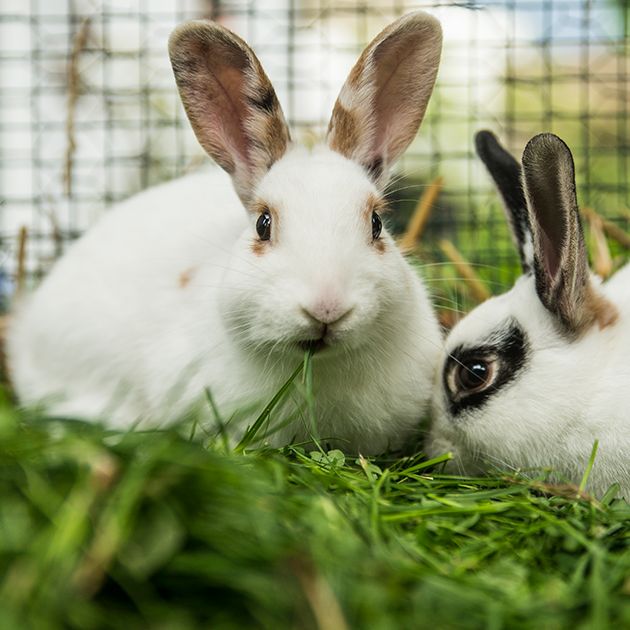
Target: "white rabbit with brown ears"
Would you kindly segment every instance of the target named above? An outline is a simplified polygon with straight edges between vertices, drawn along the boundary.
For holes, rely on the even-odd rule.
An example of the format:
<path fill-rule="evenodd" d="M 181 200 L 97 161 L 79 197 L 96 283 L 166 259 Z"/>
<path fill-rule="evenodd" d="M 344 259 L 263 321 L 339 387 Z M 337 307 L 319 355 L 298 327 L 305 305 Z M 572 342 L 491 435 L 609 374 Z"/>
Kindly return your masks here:
<path fill-rule="evenodd" d="M 551 134 L 539 134 L 528 143 L 522 158 L 522 169 L 489 131 L 477 134 L 477 150 L 502 195 L 524 272 L 509 292 L 482 303 L 455 326 L 447 338 L 435 398 L 435 415 L 428 448 L 432 454 L 453 450 L 452 469 L 472 473 L 491 468 L 523 469 L 551 467 L 558 478 L 579 483 L 586 469 L 596 439 L 600 443 L 587 488 L 599 495 L 617 481 L 625 498 L 630 498 L 630 269 L 628 264 L 603 285 L 589 270 L 576 195 L 572 155 L 563 141 Z"/>
<path fill-rule="evenodd" d="M 398 19 L 373 39 L 353 68 L 334 107 L 325 143 L 311 151 L 294 146 L 277 97 L 255 54 L 241 38 L 209 20 L 185 23 L 170 38 L 170 55 L 181 98 L 200 144 L 224 170 L 195 174 L 146 191 L 117 206 L 71 248 L 31 297 L 16 307 L 8 339 L 10 372 L 20 399 L 25 405 L 43 405 L 49 414 L 94 419 L 118 427 L 155 426 L 207 405 L 204 392 L 208 387 L 224 416 L 268 402 L 298 365 L 306 347 L 314 350 L 315 415 L 321 440 L 349 451 L 372 454 L 400 446 L 412 437 L 429 401 L 442 338 L 425 287 L 380 222 L 389 170 L 415 136 L 433 89 L 441 52 L 440 23 L 423 11 Z M 312 428 L 301 417 L 268 438 L 271 445 L 309 439 Z M 229 425 L 237 437 L 247 427 Z"/>

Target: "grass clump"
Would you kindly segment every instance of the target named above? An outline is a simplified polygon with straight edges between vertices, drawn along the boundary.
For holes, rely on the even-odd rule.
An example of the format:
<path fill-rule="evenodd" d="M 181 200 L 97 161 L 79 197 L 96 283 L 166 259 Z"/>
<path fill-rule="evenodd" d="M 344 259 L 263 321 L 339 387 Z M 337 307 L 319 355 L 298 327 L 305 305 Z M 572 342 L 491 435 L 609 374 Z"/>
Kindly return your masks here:
<path fill-rule="evenodd" d="M 600 628 L 630 626 L 630 506 L 611 493 L 600 502 L 535 481 L 500 478 L 471 479 L 439 474 L 439 459 L 429 463 L 419 457 L 374 461 L 346 457 L 340 452 L 306 451 L 295 446 L 279 450 L 239 448 L 229 452 L 221 439 L 209 444 L 169 431 L 114 433 L 79 422 L 41 421 L 26 417 L 5 401 L 0 414 L 0 628 L 322 628 L 328 630 L 351 628 Z"/>

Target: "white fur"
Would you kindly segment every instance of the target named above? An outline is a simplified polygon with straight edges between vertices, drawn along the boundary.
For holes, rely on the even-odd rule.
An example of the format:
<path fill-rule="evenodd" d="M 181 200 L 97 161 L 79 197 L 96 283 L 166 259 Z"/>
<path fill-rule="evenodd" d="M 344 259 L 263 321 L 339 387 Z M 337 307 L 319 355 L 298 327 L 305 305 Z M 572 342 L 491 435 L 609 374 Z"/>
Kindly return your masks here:
<path fill-rule="evenodd" d="M 171 36 L 169 49 L 182 99 L 200 142 L 234 177 L 218 172 L 196 174 L 149 190 L 114 208 L 62 258 L 36 292 L 16 309 L 7 344 L 12 378 L 22 403 L 43 405 L 48 413 L 103 421 L 118 427 L 167 423 L 194 411 L 211 415 L 205 392 L 209 389 L 233 436 L 238 438 L 263 404 L 268 403 L 304 358 L 299 344 L 325 336 L 326 346 L 313 360 L 314 407 L 305 411 L 304 396 L 272 419 L 283 428 L 266 436 L 272 445 L 308 440 L 315 434 L 326 443 L 368 455 L 401 446 L 414 433 L 430 398 L 432 377 L 442 338 L 424 287 L 385 230 L 375 243 L 371 224 L 372 206 L 380 193 L 360 163 L 322 146 L 310 152 L 291 146 L 284 116 L 261 66 L 245 42 L 216 23 L 201 21 L 181 25 Z M 425 14 L 415 12 L 396 21 L 374 41 L 396 41 L 400 33 L 421 33 L 410 46 L 421 51 L 416 65 L 427 64 L 421 99 L 411 92 L 400 99 L 416 109 L 415 124 L 407 126 L 398 148 L 402 151 L 413 138 L 432 89 L 441 49 L 440 24 Z M 349 113 L 328 139 L 350 153 L 371 124 L 364 118 Z M 256 234 L 256 221 L 267 206 L 272 216 L 271 239 L 263 242 Z M 380 117 L 377 124 L 384 138 L 395 130 L 393 108 Z M 352 76 L 370 82 L 373 66 L 365 77 L 361 60 Z M 392 73 L 387 54 L 372 64 Z M 374 164 L 384 163 L 377 151 Z"/>
<path fill-rule="evenodd" d="M 205 408 L 204 388 L 209 387 L 223 416 L 267 402 L 300 362 L 303 354 L 292 342 L 307 336 L 312 323 L 301 308 L 331 295 L 353 311 L 335 331 L 336 343 L 314 357 L 315 412 L 319 435 L 352 452 L 374 453 L 403 444 L 414 432 L 427 405 L 440 344 L 438 327 L 424 287 L 386 233 L 387 251 L 380 253 L 371 244 L 370 225 L 360 211 L 374 187 L 358 165 L 322 146 L 309 153 L 303 149 L 291 149 L 261 180 L 256 194 L 278 209 L 277 241 L 261 256 L 252 252 L 256 216 L 247 215 L 223 171 L 198 173 L 148 190 L 117 206 L 71 248 L 31 297 L 17 308 L 7 342 L 12 380 L 23 404 L 44 404 L 49 413 L 101 420 L 125 428 L 138 421 L 149 426 L 171 421 L 197 407 Z M 302 416 L 284 430 L 269 437 L 273 445 L 309 439 L 309 429 Z M 245 428 L 241 423 L 233 431 L 238 435 Z"/>
<path fill-rule="evenodd" d="M 510 291 L 487 301 L 475 309 L 453 329 L 447 339 L 441 365 L 452 350 L 462 343 L 472 347 L 509 318 L 515 319 L 525 331 L 530 345 L 528 363 L 513 381 L 490 398 L 484 406 L 453 418 L 446 404 L 444 387 L 440 379 L 434 399 L 435 416 L 428 449 L 434 454 L 452 449 L 454 455 L 452 469 L 475 473 L 490 465 L 503 469 L 553 468 L 558 477 L 579 483 L 586 468 L 594 441 L 599 439 L 599 449 L 587 488 L 599 496 L 614 482 L 620 482 L 623 496 L 630 497 L 630 264 L 626 266 L 601 288 L 602 293 L 619 309 L 619 318 L 615 324 L 600 330 L 596 323 L 581 338 L 572 342 L 560 333 L 552 317 L 539 300 L 532 275 L 521 277 Z"/>

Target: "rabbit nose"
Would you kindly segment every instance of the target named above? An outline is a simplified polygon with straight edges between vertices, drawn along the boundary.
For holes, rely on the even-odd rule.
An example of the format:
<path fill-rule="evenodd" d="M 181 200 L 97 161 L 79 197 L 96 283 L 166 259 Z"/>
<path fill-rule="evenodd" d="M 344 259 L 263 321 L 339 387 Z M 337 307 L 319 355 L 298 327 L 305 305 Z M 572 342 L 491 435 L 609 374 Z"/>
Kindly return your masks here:
<path fill-rule="evenodd" d="M 302 306 L 302 311 L 310 319 L 314 320 L 318 323 L 328 326 L 339 322 L 349 316 L 355 307 L 348 306 L 339 302 L 326 300 L 321 300 L 307 307 Z"/>

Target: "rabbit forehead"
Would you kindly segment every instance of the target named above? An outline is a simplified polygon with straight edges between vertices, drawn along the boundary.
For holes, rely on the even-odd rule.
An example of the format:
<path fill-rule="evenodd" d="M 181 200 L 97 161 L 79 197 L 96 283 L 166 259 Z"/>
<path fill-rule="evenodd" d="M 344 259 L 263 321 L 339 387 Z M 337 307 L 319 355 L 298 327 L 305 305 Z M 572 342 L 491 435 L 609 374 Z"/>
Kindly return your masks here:
<path fill-rule="evenodd" d="M 308 221 L 329 214 L 342 224 L 347 219 L 354 221 L 370 197 L 379 197 L 378 191 L 360 166 L 325 147 L 321 146 L 311 151 L 301 148 L 294 149 L 275 164 L 261 182 L 257 190 L 257 197 L 275 207 L 281 215 L 281 221 L 286 217 Z"/>
<path fill-rule="evenodd" d="M 462 319 L 452 330 L 446 339 L 446 350 L 450 352 L 454 348 L 462 345 L 471 347 L 492 335 L 493 331 L 501 328 L 505 322 L 511 320 L 516 321 L 533 340 L 539 339 L 543 331 L 553 330 L 549 315 L 537 297 L 534 278 L 530 275 L 520 276 L 510 291 L 503 294 L 489 299 L 475 308 Z"/>

